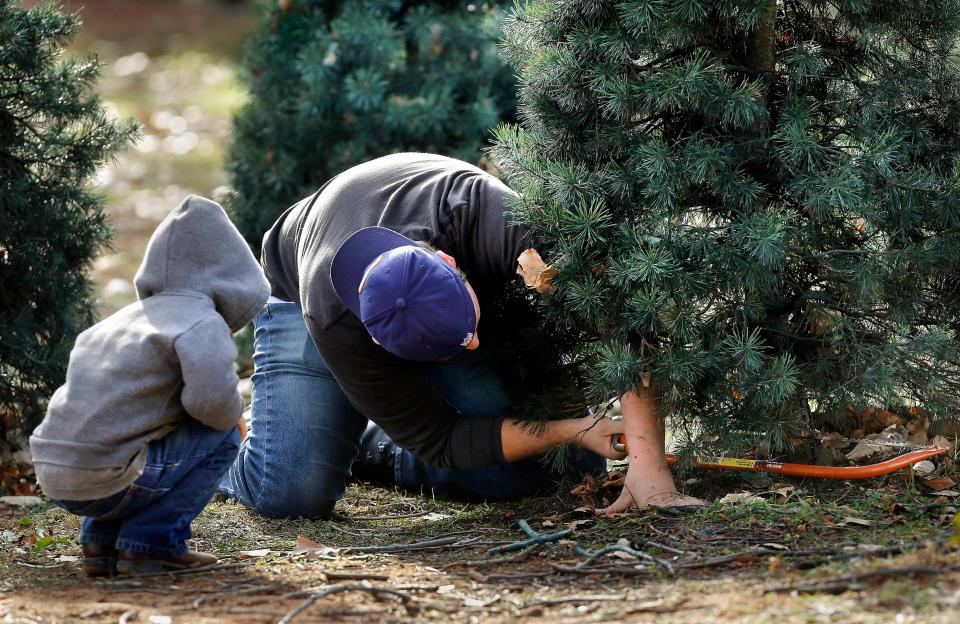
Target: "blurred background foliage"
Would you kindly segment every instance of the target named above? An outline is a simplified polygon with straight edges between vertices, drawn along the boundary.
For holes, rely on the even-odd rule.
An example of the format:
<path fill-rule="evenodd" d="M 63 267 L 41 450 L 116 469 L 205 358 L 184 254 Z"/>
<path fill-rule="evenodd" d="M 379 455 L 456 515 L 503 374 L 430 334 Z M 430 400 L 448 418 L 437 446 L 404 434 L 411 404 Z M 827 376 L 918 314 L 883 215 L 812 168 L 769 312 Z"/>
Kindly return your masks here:
<path fill-rule="evenodd" d="M 234 138 L 228 164 L 232 194 L 227 202 L 234 220 L 257 254 L 262 236 L 286 207 L 312 192 L 337 173 L 372 158 L 401 151 L 436 152 L 479 164 L 492 127 L 514 118 L 515 98 L 513 74 L 498 55 L 497 43 L 506 3 L 473 1 L 330 0 L 285 0 L 265 3 L 259 24 L 247 50 L 242 71 L 251 98 L 234 118 Z"/>

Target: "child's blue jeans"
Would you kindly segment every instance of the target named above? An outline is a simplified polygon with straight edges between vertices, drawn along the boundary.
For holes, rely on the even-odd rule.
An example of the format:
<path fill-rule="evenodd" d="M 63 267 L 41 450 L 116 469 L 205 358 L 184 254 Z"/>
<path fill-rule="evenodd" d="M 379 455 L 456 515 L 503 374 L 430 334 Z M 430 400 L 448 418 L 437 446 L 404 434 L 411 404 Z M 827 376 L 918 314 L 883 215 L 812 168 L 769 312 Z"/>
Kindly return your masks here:
<path fill-rule="evenodd" d="M 367 420 L 353 408 L 322 359 L 305 326 L 302 309 L 294 303 L 266 303 L 255 321 L 255 345 L 251 428 L 238 457 L 221 484 L 221 491 L 268 517 L 327 517 L 344 492 Z M 511 499 L 552 488 L 566 475 L 578 481 L 585 473 L 601 474 L 606 464 L 604 457 L 574 448 L 564 476 L 555 474 L 537 457 L 511 464 L 478 469 L 444 469 L 425 464 L 407 450 L 395 448 L 394 483 L 404 489 L 432 491 L 439 494 L 496 500 Z M 481 350 L 464 352 L 449 361 L 429 366 L 434 387 L 466 417 L 493 417 L 506 412 L 510 405 L 500 374 Z"/>
<path fill-rule="evenodd" d="M 82 517 L 81 543 L 114 546 L 118 549 L 159 556 L 175 556 L 187 551 L 186 540 L 191 537 L 191 524 L 211 499 L 222 476 L 235 459 L 239 448 L 240 436 L 236 427 L 228 431 L 216 431 L 193 419 L 189 419 L 166 437 L 150 442 L 144 473 L 124 490 L 102 499 L 87 501 L 51 500 L 56 505 Z"/>

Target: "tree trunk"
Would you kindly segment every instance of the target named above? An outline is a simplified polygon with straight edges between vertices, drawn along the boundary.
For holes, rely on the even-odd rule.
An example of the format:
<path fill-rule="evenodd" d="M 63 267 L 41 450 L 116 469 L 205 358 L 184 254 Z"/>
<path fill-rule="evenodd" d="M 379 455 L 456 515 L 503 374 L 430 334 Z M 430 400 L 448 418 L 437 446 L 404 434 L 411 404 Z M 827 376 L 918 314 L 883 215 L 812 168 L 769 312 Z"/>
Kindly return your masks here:
<path fill-rule="evenodd" d="M 769 101 L 775 68 L 776 25 L 777 7 L 777 0 L 768 0 L 767 14 L 759 20 L 757 26 L 751 34 L 748 46 L 748 65 L 756 70 L 763 83 L 763 96 L 765 100 Z"/>

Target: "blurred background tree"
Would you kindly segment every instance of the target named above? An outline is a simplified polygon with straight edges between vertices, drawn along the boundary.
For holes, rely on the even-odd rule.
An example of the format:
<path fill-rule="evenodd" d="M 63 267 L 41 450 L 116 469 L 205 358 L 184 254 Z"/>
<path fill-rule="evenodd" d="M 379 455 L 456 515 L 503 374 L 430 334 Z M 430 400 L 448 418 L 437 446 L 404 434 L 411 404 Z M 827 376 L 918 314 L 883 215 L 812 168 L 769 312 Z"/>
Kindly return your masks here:
<path fill-rule="evenodd" d="M 839 422 L 847 405 L 916 406 L 934 419 L 956 419 L 960 410 L 960 352 L 957 340 L 960 276 L 960 69 L 957 53 L 960 4 L 953 0 L 922 2 L 777 0 L 550 0 L 520 4 L 506 27 L 505 53 L 519 74 L 521 125 L 500 127 L 493 158 L 522 196 L 516 210 L 558 272 L 545 306 L 558 326 L 581 330 L 578 352 L 595 358 L 591 378 L 599 394 L 616 394 L 650 381 L 662 392 L 665 409 L 680 434 L 732 450 L 756 442 L 750 431 L 778 450 L 813 420 Z"/>
<path fill-rule="evenodd" d="M 93 88 L 99 71 L 97 59 L 64 56 L 64 49 L 81 27 L 76 15 L 59 12 L 52 3 L 42 3 L 28 10 L 15 0 L 0 0 L 0 329 L 0 415 L 4 429 L 29 433 L 43 415 L 46 400 L 63 381 L 70 349 L 77 334 L 96 319 L 89 275 L 90 264 L 110 235 L 101 197 L 91 189 L 92 178 L 105 162 L 130 144 L 137 132 L 136 122 L 111 120 Z"/>
<path fill-rule="evenodd" d="M 515 95 L 512 73 L 498 55 L 497 42 L 503 14 L 499 2 L 370 0 L 281 0 L 268 3 L 259 28 L 248 47 L 244 69 L 252 99 L 234 118 L 234 140 L 227 163 L 234 192 L 228 202 L 234 221 L 258 255 L 261 237 L 288 205 L 312 192 L 337 173 L 363 161 L 398 151 L 437 152 L 478 164 L 492 127 L 514 117 Z"/>

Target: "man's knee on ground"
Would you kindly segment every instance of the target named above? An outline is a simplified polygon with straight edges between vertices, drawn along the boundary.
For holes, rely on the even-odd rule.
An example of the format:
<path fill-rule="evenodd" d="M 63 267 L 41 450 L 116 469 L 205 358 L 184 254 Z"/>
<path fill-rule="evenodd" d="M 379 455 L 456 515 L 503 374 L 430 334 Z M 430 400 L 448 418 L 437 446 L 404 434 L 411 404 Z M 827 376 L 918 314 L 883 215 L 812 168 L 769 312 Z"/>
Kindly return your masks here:
<path fill-rule="evenodd" d="M 325 519 L 330 517 L 334 508 L 336 500 L 319 498 L 305 499 L 292 496 L 274 495 L 269 495 L 261 498 L 252 505 L 252 509 L 261 516 L 278 519 L 291 518 Z"/>
<path fill-rule="evenodd" d="M 271 518 L 290 518 L 294 517 L 315 518 L 326 518 L 331 515 L 337 500 L 342 497 L 344 487 L 342 479 L 334 479 L 326 474 L 312 474 L 309 470 L 283 475 L 276 475 L 265 482 L 258 492 L 250 492 L 251 506 L 260 515 Z"/>

